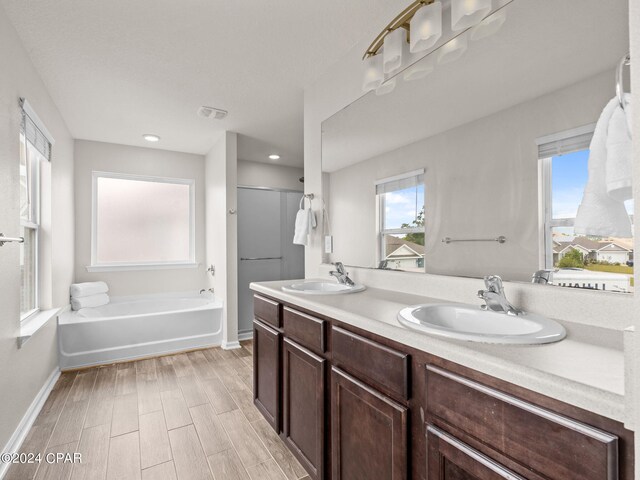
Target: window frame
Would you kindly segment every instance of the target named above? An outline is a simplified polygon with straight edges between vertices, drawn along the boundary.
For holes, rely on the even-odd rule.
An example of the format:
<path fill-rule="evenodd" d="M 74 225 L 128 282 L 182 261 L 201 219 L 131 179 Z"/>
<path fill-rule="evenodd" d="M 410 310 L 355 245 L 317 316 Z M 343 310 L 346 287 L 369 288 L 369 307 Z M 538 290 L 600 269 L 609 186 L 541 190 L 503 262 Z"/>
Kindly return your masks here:
<path fill-rule="evenodd" d="M 595 128 L 595 123 L 545 136 L 537 139 L 538 155 L 539 203 L 539 237 L 540 241 L 539 268 L 544 269 L 554 269 L 553 256 L 553 227 L 573 227 L 575 223 L 575 218 L 553 219 L 552 174 L 552 163 L 553 157 L 585 150 L 590 148 L 583 144 L 579 147 L 563 149 L 561 153 L 555 155 L 547 154 L 540 156 L 540 148 L 549 144 L 556 144 L 561 149 L 564 142 L 586 135 L 593 135 Z"/>
<path fill-rule="evenodd" d="M 376 264 L 386 260 L 385 255 L 386 248 L 385 235 L 417 233 L 424 233 L 426 242 L 426 219 L 423 227 L 395 228 L 385 228 L 386 207 L 384 194 L 380 194 L 376 192 L 377 220 L 377 255 Z M 391 177 L 381 179 L 374 182 L 376 190 L 378 186 L 396 181 L 425 175 L 425 169 L 419 169 Z M 423 177 L 422 183 L 416 183 L 423 186 L 426 193 L 426 182 Z M 423 208 L 425 202 L 423 200 Z"/>
<path fill-rule="evenodd" d="M 92 171 L 92 178 L 91 234 L 91 264 L 85 268 L 90 272 L 121 271 L 190 268 L 196 268 L 195 249 L 196 234 L 195 229 L 195 179 L 165 177 L 134 174 L 116 172 Z M 97 195 L 98 178 L 105 178 L 151 182 L 184 185 L 189 185 L 189 259 L 185 261 L 163 261 L 141 262 L 97 262 L 97 255 L 98 244 L 97 219 L 98 208 Z"/>
<path fill-rule="evenodd" d="M 25 133 L 20 133 L 20 143 L 24 144 L 25 166 L 27 172 L 31 172 L 32 181 L 30 178 L 29 173 L 27 173 L 27 199 L 29 203 L 29 214 L 30 220 L 24 218 L 20 215 L 20 228 L 33 230 L 34 234 L 34 277 L 33 281 L 34 289 L 33 295 L 35 307 L 25 312 L 20 312 L 20 322 L 24 323 L 40 312 L 41 308 L 40 295 L 40 284 L 41 274 L 40 253 L 41 191 L 41 162 L 46 160 L 44 156 L 26 137 Z M 22 257 L 26 259 L 25 250 L 26 243 L 24 240 L 20 245 L 21 253 Z M 23 295 L 21 284 L 21 296 Z"/>

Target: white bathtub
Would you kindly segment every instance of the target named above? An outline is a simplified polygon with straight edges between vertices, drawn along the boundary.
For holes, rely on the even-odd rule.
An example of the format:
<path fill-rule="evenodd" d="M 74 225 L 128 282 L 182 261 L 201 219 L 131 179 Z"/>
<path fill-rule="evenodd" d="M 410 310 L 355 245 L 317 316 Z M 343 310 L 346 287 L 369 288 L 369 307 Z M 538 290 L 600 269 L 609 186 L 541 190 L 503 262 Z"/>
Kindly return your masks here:
<path fill-rule="evenodd" d="M 203 294 L 191 293 L 113 297 L 109 305 L 62 313 L 58 319 L 59 360 L 61 369 L 68 369 L 203 347 L 220 345 L 222 340 L 222 302 L 208 292 Z"/>

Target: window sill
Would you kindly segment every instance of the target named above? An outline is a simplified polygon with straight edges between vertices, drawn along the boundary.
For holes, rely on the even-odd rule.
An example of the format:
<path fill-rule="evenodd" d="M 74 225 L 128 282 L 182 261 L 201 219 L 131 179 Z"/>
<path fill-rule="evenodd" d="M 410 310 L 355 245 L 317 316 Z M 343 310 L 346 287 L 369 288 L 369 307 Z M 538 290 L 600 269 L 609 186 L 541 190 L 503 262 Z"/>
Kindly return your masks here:
<path fill-rule="evenodd" d="M 59 308 L 53 308 L 55 309 L 40 310 L 21 322 L 20 329 L 20 335 L 18 338 L 18 348 L 21 348 L 35 333 L 43 327 L 53 318 L 57 316 L 61 309 Z"/>
<path fill-rule="evenodd" d="M 91 273 L 96 272 L 105 272 L 128 271 L 156 270 L 169 269 L 174 269 L 197 268 L 200 264 L 193 262 L 186 262 L 182 263 L 170 263 L 148 264 L 134 264 L 112 265 L 94 265 L 86 266 L 86 270 Z"/>

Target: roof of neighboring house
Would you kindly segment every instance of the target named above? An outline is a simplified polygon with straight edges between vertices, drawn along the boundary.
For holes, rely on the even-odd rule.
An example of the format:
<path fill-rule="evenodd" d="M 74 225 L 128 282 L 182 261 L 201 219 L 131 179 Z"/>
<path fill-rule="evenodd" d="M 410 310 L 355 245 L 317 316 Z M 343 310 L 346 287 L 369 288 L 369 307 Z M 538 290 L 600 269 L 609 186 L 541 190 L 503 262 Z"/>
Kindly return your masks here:
<path fill-rule="evenodd" d="M 634 250 L 634 242 L 633 238 L 627 238 L 611 237 L 606 240 L 607 243 L 613 243 L 630 251 Z"/>
<path fill-rule="evenodd" d="M 386 251 L 391 253 L 387 254 L 386 258 L 407 258 L 424 257 L 424 246 L 416 243 L 405 240 L 403 239 L 389 235 L 385 237 L 386 247 Z"/>
<path fill-rule="evenodd" d="M 557 236 L 553 238 L 553 249 L 554 253 L 560 253 L 570 248 L 573 248 L 587 253 L 591 252 L 600 251 L 607 249 L 607 251 L 631 251 L 627 248 L 611 241 L 597 241 L 586 237 L 578 236 L 574 237 L 566 236 Z M 614 245 L 618 248 L 607 248 Z M 567 241 L 570 237 L 573 240 Z"/>
<path fill-rule="evenodd" d="M 606 243 L 606 242 L 602 244 L 604 245 L 597 251 L 604 252 L 628 252 L 631 250 L 615 243 Z"/>

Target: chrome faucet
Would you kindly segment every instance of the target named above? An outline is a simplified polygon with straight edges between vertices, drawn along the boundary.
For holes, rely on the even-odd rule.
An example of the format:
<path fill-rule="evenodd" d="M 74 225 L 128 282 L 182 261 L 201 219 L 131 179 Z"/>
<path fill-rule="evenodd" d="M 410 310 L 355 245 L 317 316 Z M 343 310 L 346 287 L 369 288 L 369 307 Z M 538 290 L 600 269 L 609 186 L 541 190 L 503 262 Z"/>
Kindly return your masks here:
<path fill-rule="evenodd" d="M 208 291 L 209 292 L 213 294 L 214 292 L 214 288 L 212 287 L 213 288 L 205 289 L 201 289 L 199 293 L 202 294 Z"/>
<path fill-rule="evenodd" d="M 342 262 L 335 262 L 334 265 L 337 269 L 334 271 L 330 271 L 329 274 L 337 279 L 338 283 L 350 286 L 354 286 L 355 284 L 352 279 L 349 278 L 348 274 L 345 270 L 344 266 Z"/>
<path fill-rule="evenodd" d="M 479 290 L 477 296 L 485 301 L 487 303 L 481 306 L 482 309 L 494 311 L 516 316 L 524 313 L 523 311 L 513 306 L 507 299 L 505 295 L 502 280 L 498 275 L 491 275 L 489 276 L 485 276 L 484 279 L 486 290 Z"/>

